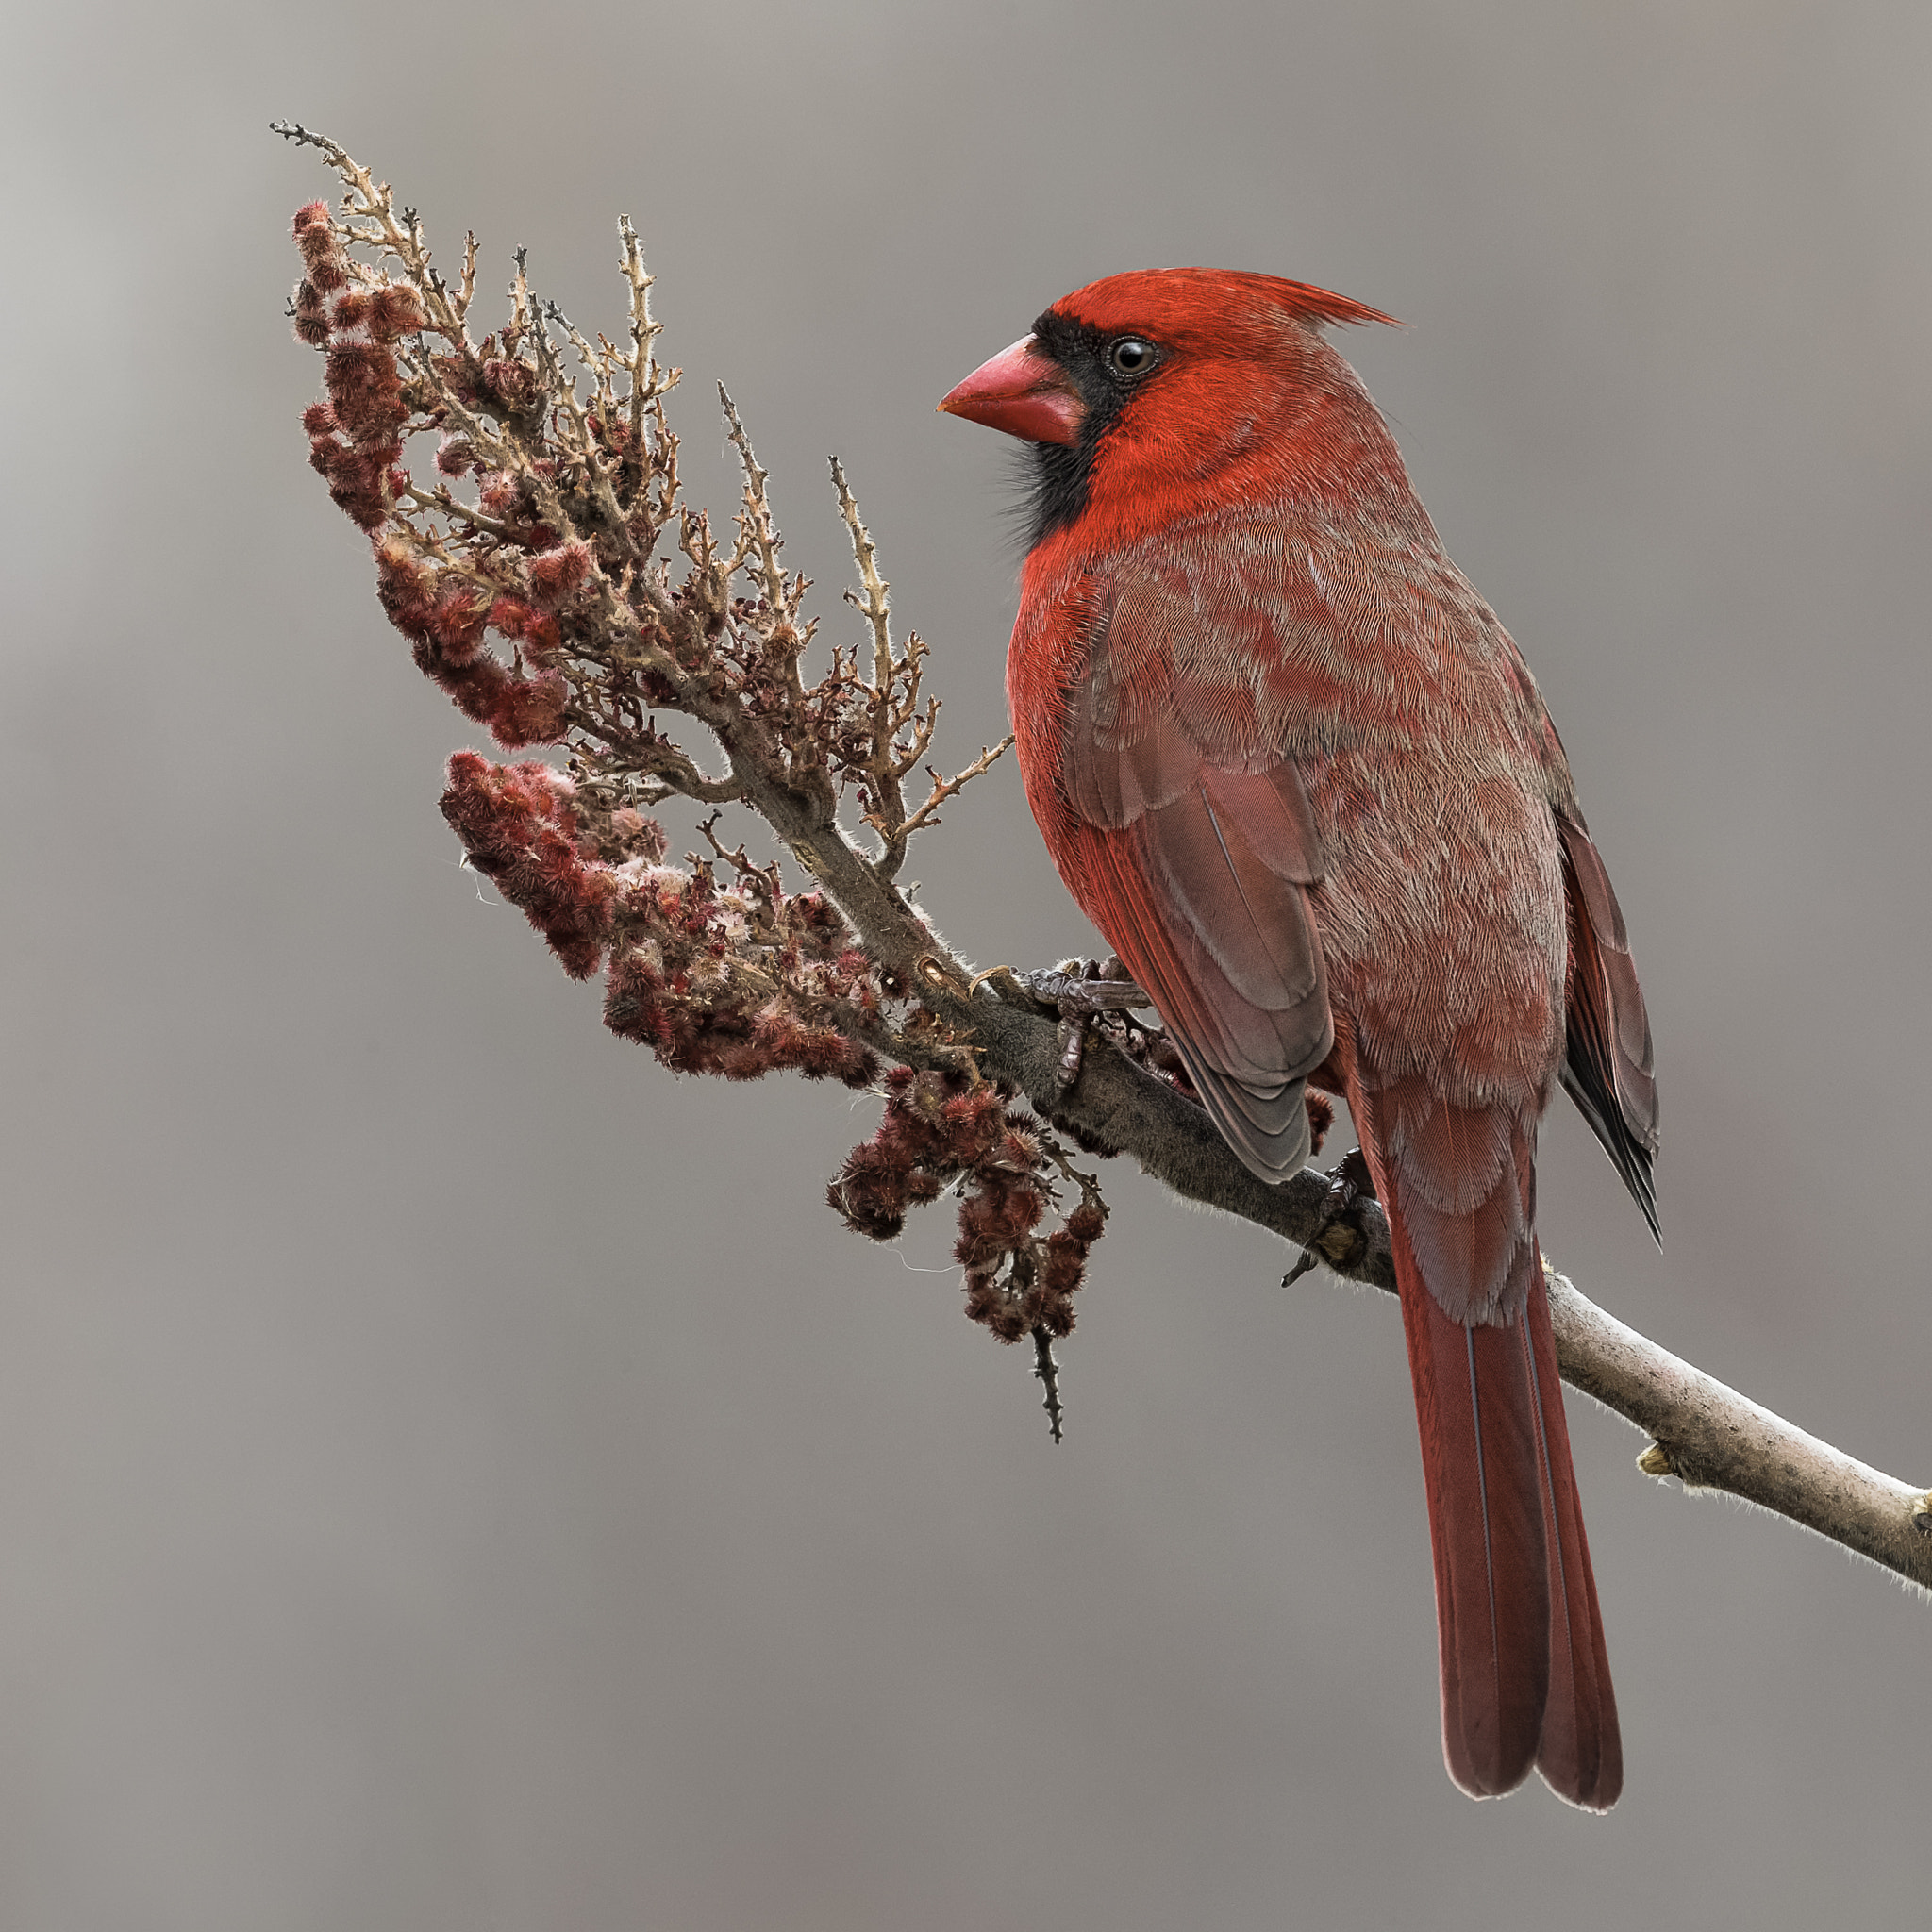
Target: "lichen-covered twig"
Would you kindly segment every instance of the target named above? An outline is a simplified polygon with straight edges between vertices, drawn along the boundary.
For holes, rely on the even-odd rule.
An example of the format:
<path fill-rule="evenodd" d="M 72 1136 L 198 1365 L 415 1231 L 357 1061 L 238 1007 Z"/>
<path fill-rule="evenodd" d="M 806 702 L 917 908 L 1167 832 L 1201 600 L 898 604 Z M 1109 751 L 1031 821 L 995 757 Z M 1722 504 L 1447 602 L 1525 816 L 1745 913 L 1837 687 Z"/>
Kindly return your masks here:
<path fill-rule="evenodd" d="M 532 292 L 520 251 L 505 324 L 478 340 L 470 331 L 479 255 L 473 236 L 454 291 L 434 265 L 416 216 L 332 141 L 293 125 L 277 131 L 319 150 L 345 188 L 340 213 L 312 202 L 293 225 L 306 270 L 291 308 L 298 338 L 325 352 L 327 398 L 306 411 L 311 459 L 336 502 L 372 539 L 379 601 L 425 672 L 507 749 L 547 746 L 556 759 L 498 765 L 471 751 L 452 758 L 442 808 L 470 858 L 532 922 L 574 976 L 606 974 L 606 1022 L 676 1069 L 747 1080 L 783 1068 L 879 1091 L 885 1117 L 830 1184 L 830 1201 L 855 1228 L 890 1239 L 911 1208 L 957 1191 L 968 1313 L 1006 1341 L 1031 1336 L 1056 1438 L 1062 1419 L 1052 1341 L 1073 1329 L 1074 1294 L 1106 1221 L 1096 1176 L 1072 1168 L 1055 1128 L 1094 1153 L 1125 1154 L 1179 1194 L 1267 1227 L 1351 1279 L 1393 1289 L 1387 1226 L 1372 1199 L 1336 1220 L 1326 1176 L 1311 1170 L 1269 1188 L 1242 1168 L 1192 1098 L 1158 1034 L 1103 1020 L 1066 1082 L 1057 1008 L 1008 972 L 977 976 L 895 883 L 911 841 L 1006 745 L 988 750 L 908 814 L 902 780 L 926 758 L 940 708 L 921 689 L 930 651 L 915 633 L 893 642 L 887 583 L 841 467 L 832 477 L 853 548 L 866 637 L 808 684 L 807 578 L 784 572 L 766 475 L 729 396 L 720 396 L 744 480 L 734 544 L 721 547 L 704 512 L 683 505 L 665 401 L 679 374 L 660 364 L 641 246 L 627 218 L 618 224 L 630 321 L 625 344 L 586 335 Z M 1552 1273 L 1551 1305 L 1564 1376 L 1656 1437 L 1642 1467 L 1762 1504 L 1932 1589 L 1932 1498 L 1817 1441 L 1615 1322 Z M 811 883 L 798 892 L 702 824 L 711 855 L 667 866 L 665 835 L 644 809 L 675 797 L 758 814 Z M 863 852 L 838 816 L 849 791 L 879 849 Z M 406 453 L 425 433 L 441 436 L 427 486 Z M 709 741 L 702 761 L 659 724 L 680 717 Z M 1044 1234 L 1069 1183 L 1081 1198 Z"/>

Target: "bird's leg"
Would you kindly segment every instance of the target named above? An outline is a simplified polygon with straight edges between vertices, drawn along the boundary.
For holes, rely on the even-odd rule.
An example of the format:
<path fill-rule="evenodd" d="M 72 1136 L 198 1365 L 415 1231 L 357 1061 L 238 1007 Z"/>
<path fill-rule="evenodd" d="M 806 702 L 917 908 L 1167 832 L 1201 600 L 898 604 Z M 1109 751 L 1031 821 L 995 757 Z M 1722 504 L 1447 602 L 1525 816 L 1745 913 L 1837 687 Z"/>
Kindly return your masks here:
<path fill-rule="evenodd" d="M 1074 1086 L 1081 1071 L 1089 1028 L 1100 1016 L 1150 1005 L 1147 995 L 1133 980 L 1117 958 L 1111 957 L 1103 965 L 1091 961 L 1069 962 L 1056 974 L 1036 975 L 1041 979 L 1058 982 L 1049 995 L 1058 1007 L 1059 1057 L 1056 1068 L 1057 1084 L 1063 1090 Z"/>
<path fill-rule="evenodd" d="M 1362 1201 L 1375 1199 L 1374 1182 L 1365 1158 L 1359 1146 L 1348 1152 L 1329 1174 L 1329 1186 L 1316 1230 L 1299 1260 L 1283 1279 L 1283 1287 L 1291 1286 L 1324 1260 L 1338 1261 L 1345 1259 L 1366 1241 L 1355 1215 Z"/>
<path fill-rule="evenodd" d="M 1056 1070 L 1057 1084 L 1064 1090 L 1076 1082 L 1083 1060 L 1087 1029 L 1097 1017 L 1152 1004 L 1147 995 L 1134 981 L 1116 956 L 1103 963 L 1080 959 L 1065 960 L 1054 969 L 1019 973 L 1002 967 L 985 975 L 1005 997 L 1008 984 L 1020 990 L 1031 1002 L 1058 1012 L 1059 1053 Z"/>

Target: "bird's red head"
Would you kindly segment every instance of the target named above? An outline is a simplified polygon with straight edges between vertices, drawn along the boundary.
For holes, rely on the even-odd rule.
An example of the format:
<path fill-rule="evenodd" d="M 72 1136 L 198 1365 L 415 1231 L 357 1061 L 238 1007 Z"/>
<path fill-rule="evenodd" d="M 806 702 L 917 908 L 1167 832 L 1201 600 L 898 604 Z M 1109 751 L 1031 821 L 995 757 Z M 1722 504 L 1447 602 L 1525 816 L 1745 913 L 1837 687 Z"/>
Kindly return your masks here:
<path fill-rule="evenodd" d="M 1144 514 L 1167 519 L 1179 491 L 1197 507 L 1212 495 L 1218 476 L 1252 499 L 1256 485 L 1282 487 L 1297 465 L 1312 474 L 1328 467 L 1341 417 L 1373 425 L 1366 440 L 1401 469 L 1374 408 L 1346 363 L 1320 337 L 1323 324 L 1391 323 L 1381 311 L 1309 285 L 1257 274 L 1187 268 L 1126 273 L 1097 281 L 1058 301 L 1036 321 L 1033 331 L 955 387 L 938 407 L 1034 442 L 1038 467 L 1028 548 L 1091 513 L 1116 536 Z M 1359 468 L 1358 437 L 1345 438 Z"/>

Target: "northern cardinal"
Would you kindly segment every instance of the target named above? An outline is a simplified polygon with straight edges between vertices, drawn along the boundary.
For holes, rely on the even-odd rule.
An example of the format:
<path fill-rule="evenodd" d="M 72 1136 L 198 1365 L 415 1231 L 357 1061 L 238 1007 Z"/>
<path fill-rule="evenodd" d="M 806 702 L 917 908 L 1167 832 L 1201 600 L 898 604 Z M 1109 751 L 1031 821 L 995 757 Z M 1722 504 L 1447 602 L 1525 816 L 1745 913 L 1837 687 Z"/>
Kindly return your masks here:
<path fill-rule="evenodd" d="M 1535 1768 L 1566 1801 L 1602 1812 L 1622 1790 L 1621 1737 L 1572 1462 L 1534 1218 L 1537 1125 L 1560 1078 L 1655 1229 L 1656 1094 L 1648 1024 L 1619 909 L 1536 682 L 1500 622 L 1443 551 L 1379 412 L 1323 325 L 1390 321 L 1374 309 L 1310 286 L 1259 275 L 1180 269 L 1113 275 L 1064 297 L 939 406 L 1031 441 L 1038 468 L 1007 687 L 1027 799 L 1068 889 L 1154 1002 L 1199 1096 L 1236 1156 L 1266 1181 L 1289 1177 L 1309 1153 L 1306 1086 L 1345 1097 L 1391 1238 L 1416 1402 L 1434 1554 L 1444 1757 L 1454 1782 L 1475 1797 L 1509 1792 Z"/>

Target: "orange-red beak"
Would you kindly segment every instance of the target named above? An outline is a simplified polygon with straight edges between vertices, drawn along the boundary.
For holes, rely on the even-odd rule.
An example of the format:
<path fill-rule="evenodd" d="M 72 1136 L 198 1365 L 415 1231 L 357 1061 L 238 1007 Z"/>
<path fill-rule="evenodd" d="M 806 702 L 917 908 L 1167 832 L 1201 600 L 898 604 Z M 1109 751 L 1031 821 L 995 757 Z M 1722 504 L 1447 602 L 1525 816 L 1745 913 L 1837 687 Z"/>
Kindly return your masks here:
<path fill-rule="evenodd" d="M 1084 403 L 1059 365 L 1034 348 L 1035 339 L 1029 334 L 981 366 L 950 391 L 937 406 L 939 410 L 966 418 L 1029 441 L 1074 445 L 1086 411 Z"/>

